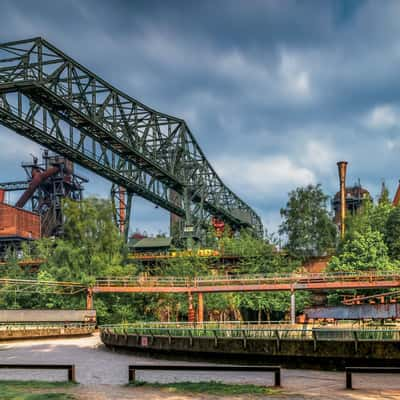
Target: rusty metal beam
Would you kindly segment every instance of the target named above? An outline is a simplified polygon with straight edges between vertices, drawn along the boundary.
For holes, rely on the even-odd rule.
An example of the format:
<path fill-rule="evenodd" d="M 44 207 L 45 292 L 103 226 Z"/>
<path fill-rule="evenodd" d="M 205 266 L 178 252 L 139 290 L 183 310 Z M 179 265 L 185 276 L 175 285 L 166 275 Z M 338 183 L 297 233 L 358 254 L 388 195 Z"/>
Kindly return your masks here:
<path fill-rule="evenodd" d="M 45 263 L 47 261 L 44 259 L 31 259 L 33 260 L 28 260 L 18 261 L 18 265 L 22 267 L 36 266 L 40 266 L 40 265 Z M 0 267 L 7 266 L 11 263 L 7 262 L 2 262 L 4 261 L 0 262 Z"/>
<path fill-rule="evenodd" d="M 328 290 L 351 289 L 366 289 L 389 288 L 396 288 L 400 287 L 400 280 L 388 280 L 386 281 L 351 281 L 343 282 L 339 281 L 333 282 L 299 283 L 301 284 L 283 283 L 257 284 L 233 284 L 219 285 L 197 286 L 132 286 L 127 285 L 125 286 L 93 286 L 93 293 L 185 293 L 189 292 L 196 293 L 252 292 L 273 291 L 285 291 L 298 290 Z"/>
<path fill-rule="evenodd" d="M 118 278 L 98 279 L 92 288 L 80 283 L 67 282 L 9 279 L 0 279 L 0 287 L 7 288 L 34 288 L 45 287 L 59 289 L 70 294 L 77 292 L 86 291 L 93 293 L 214 293 L 237 292 L 283 291 L 310 290 L 369 289 L 392 288 L 400 289 L 400 274 L 382 275 L 371 273 L 356 275 L 309 274 L 299 275 L 294 274 L 290 275 L 272 276 L 267 275 L 263 276 L 210 277 L 202 278 L 156 277 Z"/>

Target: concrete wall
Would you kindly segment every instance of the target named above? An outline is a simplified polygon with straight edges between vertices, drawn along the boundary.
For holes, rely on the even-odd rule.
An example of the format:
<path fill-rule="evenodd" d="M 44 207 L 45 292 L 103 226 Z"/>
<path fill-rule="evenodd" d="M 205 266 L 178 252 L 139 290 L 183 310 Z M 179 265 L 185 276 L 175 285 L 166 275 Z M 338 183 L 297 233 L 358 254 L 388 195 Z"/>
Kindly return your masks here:
<path fill-rule="evenodd" d="M 63 327 L 36 327 L 18 328 L 14 327 L 11 329 L 0 329 L 0 341 L 4 340 L 25 339 L 48 337 L 73 336 L 86 335 L 90 335 L 95 331 L 94 327 Z"/>
<path fill-rule="evenodd" d="M 3 308 L 0 312 L 0 323 L 15 322 L 21 323 L 38 322 L 87 322 L 96 320 L 96 310 L 67 310 L 49 309 L 19 309 L 13 310 L 9 309 L 5 310 Z"/>

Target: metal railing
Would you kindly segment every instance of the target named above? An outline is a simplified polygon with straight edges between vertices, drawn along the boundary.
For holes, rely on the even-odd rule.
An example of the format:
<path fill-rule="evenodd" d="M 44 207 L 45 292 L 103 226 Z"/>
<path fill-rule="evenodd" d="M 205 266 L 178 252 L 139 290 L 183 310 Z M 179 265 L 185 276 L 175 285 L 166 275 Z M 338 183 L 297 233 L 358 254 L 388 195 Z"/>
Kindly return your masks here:
<path fill-rule="evenodd" d="M 159 286 L 194 287 L 224 285 L 232 285 L 272 283 L 304 283 L 327 282 L 335 282 L 340 281 L 344 282 L 353 281 L 400 281 L 400 274 L 390 274 L 376 270 L 360 273 L 308 273 L 268 274 L 236 275 L 212 276 L 186 277 L 160 276 L 149 276 L 145 275 L 134 277 L 121 277 L 119 278 L 111 277 L 97 278 L 95 286 Z"/>
<path fill-rule="evenodd" d="M 163 276 L 150 276 L 146 275 L 119 277 L 100 277 L 91 285 L 75 282 L 50 281 L 4 278 L 0 279 L 0 287 L 4 288 L 17 286 L 30 287 L 44 287 L 53 288 L 59 290 L 67 290 L 76 293 L 87 290 L 89 286 L 104 287 L 113 287 L 117 286 L 126 287 L 145 287 L 149 286 L 156 287 L 165 287 L 196 288 L 210 286 L 251 285 L 254 284 L 297 284 L 339 282 L 380 282 L 385 281 L 396 282 L 400 282 L 400 274 L 391 274 L 378 271 L 372 270 L 361 273 L 299 273 L 275 274 L 227 275 L 187 277 Z"/>
<path fill-rule="evenodd" d="M 160 324 L 139 323 L 135 324 L 109 325 L 100 326 L 101 332 L 125 335 L 162 336 L 173 337 L 202 337 L 225 338 L 248 338 L 290 340 L 309 340 L 332 341 L 400 341 L 400 329 L 386 328 L 328 328 L 318 327 L 290 328 L 279 325 L 275 327 L 267 326 L 226 325 L 209 323 L 210 324 Z"/>

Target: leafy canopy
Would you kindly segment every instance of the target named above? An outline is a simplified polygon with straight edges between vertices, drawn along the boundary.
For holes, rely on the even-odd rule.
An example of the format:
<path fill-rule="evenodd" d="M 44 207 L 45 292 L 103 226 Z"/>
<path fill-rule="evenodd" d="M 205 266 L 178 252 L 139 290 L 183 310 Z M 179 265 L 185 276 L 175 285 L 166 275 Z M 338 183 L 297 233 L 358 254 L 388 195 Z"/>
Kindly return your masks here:
<path fill-rule="evenodd" d="M 357 231 L 353 233 L 351 240 L 346 240 L 342 248 L 340 253 L 332 258 L 327 269 L 337 272 L 357 272 L 370 270 L 387 271 L 394 268 L 389 258 L 386 244 L 384 243 L 383 236 L 379 231 L 367 227 L 363 233 Z"/>
<path fill-rule="evenodd" d="M 327 209 L 328 197 L 323 192 L 320 184 L 304 187 L 300 187 L 290 192 L 288 201 L 285 208 L 282 208 L 280 212 L 283 220 L 279 229 L 279 233 L 288 239 L 285 247 L 291 255 L 302 258 L 313 256 L 319 256 L 324 255 L 331 249 L 335 247 L 336 243 L 337 229 L 330 216 Z"/>
<path fill-rule="evenodd" d="M 385 241 L 388 247 L 388 252 L 390 257 L 395 260 L 400 260 L 400 207 L 394 207 L 390 212 L 387 219 L 385 229 Z"/>

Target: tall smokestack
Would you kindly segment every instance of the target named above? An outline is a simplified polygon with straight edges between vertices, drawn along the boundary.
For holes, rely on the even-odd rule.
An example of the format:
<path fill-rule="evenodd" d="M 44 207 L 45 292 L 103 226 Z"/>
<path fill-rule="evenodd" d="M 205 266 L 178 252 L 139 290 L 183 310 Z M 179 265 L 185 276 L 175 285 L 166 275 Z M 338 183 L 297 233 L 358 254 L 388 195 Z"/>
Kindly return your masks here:
<path fill-rule="evenodd" d="M 340 184 L 340 231 L 341 237 L 343 240 L 345 233 L 345 228 L 346 206 L 346 174 L 347 166 L 348 162 L 344 161 L 339 161 L 338 163 L 337 161 Z"/>

